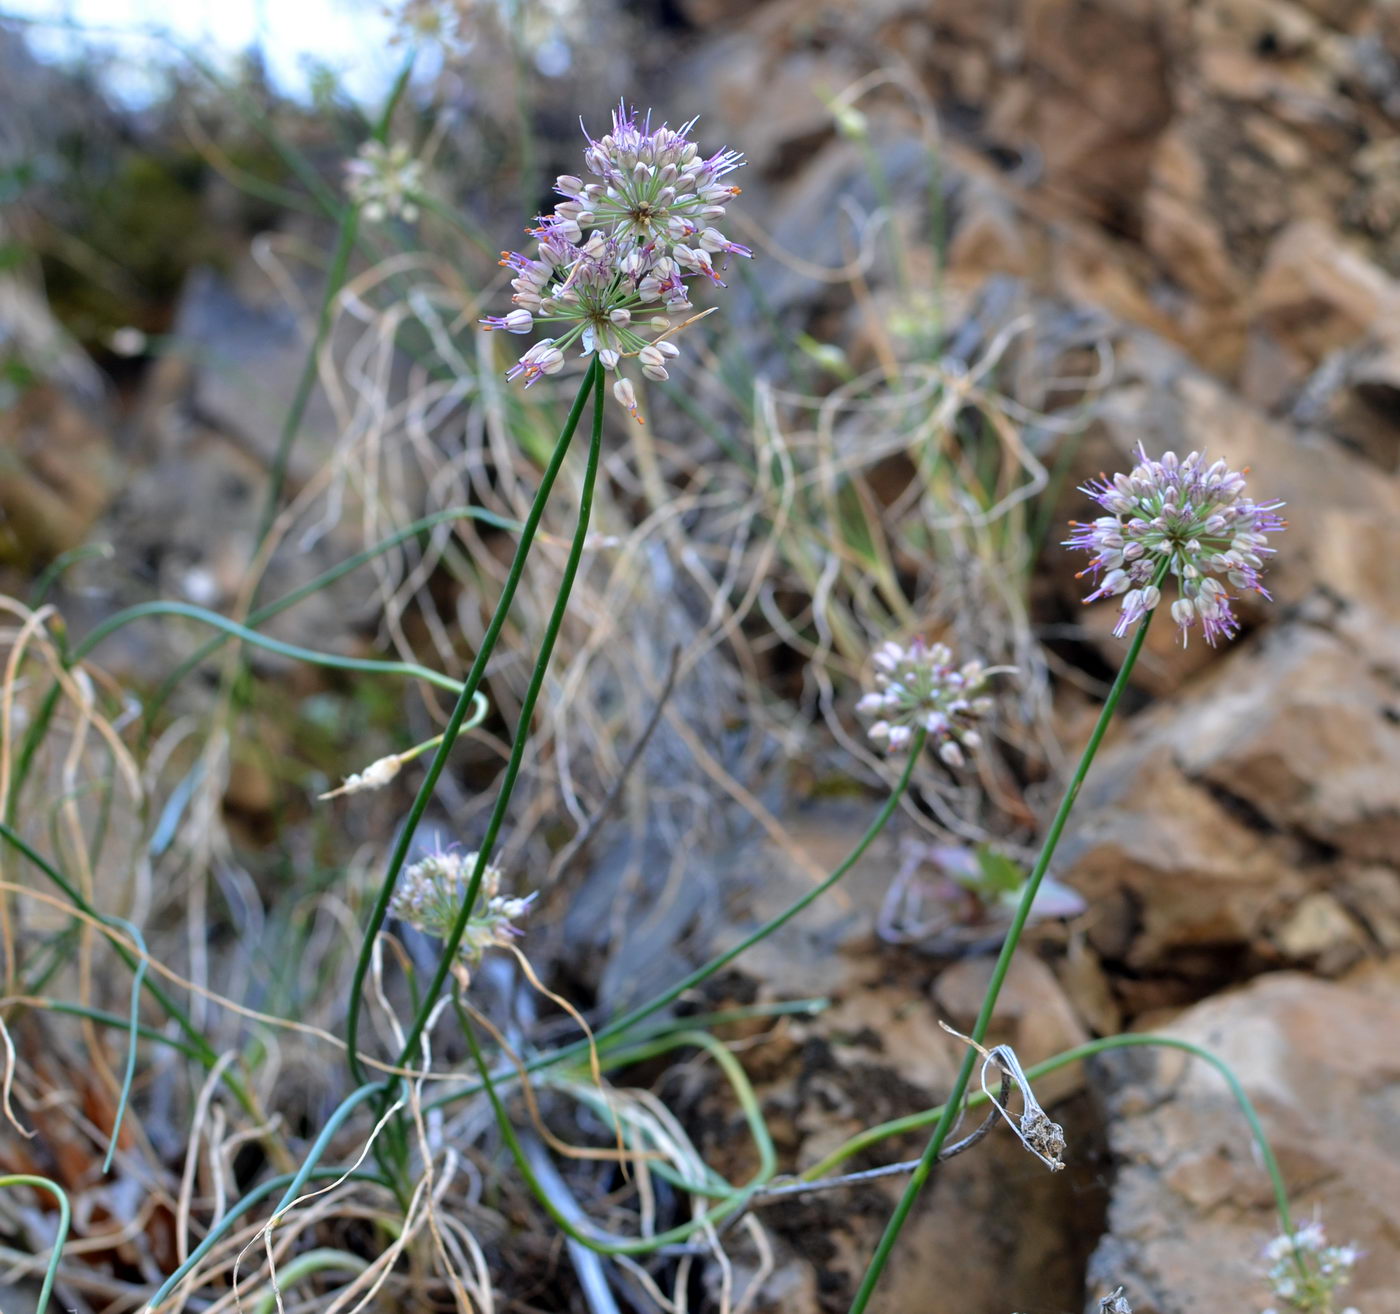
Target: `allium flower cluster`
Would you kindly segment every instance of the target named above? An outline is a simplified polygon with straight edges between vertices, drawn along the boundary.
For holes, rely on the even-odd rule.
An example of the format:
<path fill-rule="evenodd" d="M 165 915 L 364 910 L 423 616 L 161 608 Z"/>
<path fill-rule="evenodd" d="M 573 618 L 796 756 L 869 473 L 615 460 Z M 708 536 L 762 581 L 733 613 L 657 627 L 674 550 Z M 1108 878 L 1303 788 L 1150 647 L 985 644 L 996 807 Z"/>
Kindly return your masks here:
<path fill-rule="evenodd" d="M 355 202 L 359 204 L 366 220 L 375 224 L 389 217 L 397 216 L 412 224 L 420 212 L 413 199 L 422 189 L 421 162 L 414 158 L 408 146 L 403 142 L 387 145 L 376 140 L 369 140 L 362 145 L 356 157 L 345 165 L 347 191 Z"/>
<path fill-rule="evenodd" d="M 487 328 L 525 334 L 539 322 L 558 325 L 553 335 L 536 343 L 507 374 L 529 385 L 563 367 L 565 352 L 577 342 L 584 355 L 596 352 L 604 368 L 615 373 L 622 359 L 637 357 L 646 376 L 662 382 L 678 349 L 667 336 L 683 325 L 669 317 L 693 310 L 687 280 L 699 275 L 723 287 L 713 261 L 722 255 L 752 256 L 750 249 L 728 240 L 714 225 L 739 189 L 721 181 L 742 163 L 741 155 L 724 149 L 704 159 L 688 136 L 695 119 L 678 130 L 651 127 L 650 112 L 642 119 L 622 104 L 612 113 L 612 131 L 597 141 L 589 137 L 584 159 L 593 181 L 566 174 L 557 178 L 556 191 L 565 199 L 530 232 L 539 240 L 535 256 L 506 251 L 500 263 L 514 271 L 514 311 L 481 320 Z M 614 382 L 614 396 L 639 420 L 634 384 L 623 376 Z"/>
<path fill-rule="evenodd" d="M 1264 1249 L 1263 1257 L 1268 1266 L 1266 1277 L 1273 1293 L 1286 1307 L 1300 1314 L 1334 1314 L 1334 1293 L 1350 1281 L 1351 1273 L 1362 1254 L 1355 1246 L 1328 1246 L 1321 1221 L 1315 1220 L 1298 1228 L 1292 1237 L 1285 1232 L 1272 1239 Z M 1271 1307 L 1262 1314 L 1279 1314 L 1278 1307 Z M 1358 1314 L 1350 1306 L 1339 1314 Z"/>
<path fill-rule="evenodd" d="M 449 935 L 464 902 L 471 876 L 479 856 L 477 852 L 460 853 L 453 851 L 434 853 L 410 865 L 401 877 L 390 902 L 388 912 L 427 934 L 443 938 Z M 522 933 L 511 923 L 529 910 L 536 894 L 511 899 L 501 895 L 502 871 L 489 863 L 485 866 L 476 902 L 456 954 L 467 966 L 476 967 L 487 947 L 507 947 Z"/>
<path fill-rule="evenodd" d="M 1089 523 L 1072 522 L 1073 536 L 1062 545 L 1091 552 L 1094 558 L 1083 574 L 1091 574 L 1098 586 L 1084 601 L 1121 595 L 1123 600 L 1114 634 L 1120 637 L 1160 603 L 1160 592 L 1153 582 L 1163 560 L 1177 580 L 1181 597 L 1170 608 L 1185 645 L 1191 627 L 1199 620 L 1208 644 L 1234 635 L 1238 629 L 1228 585 L 1270 597 L 1259 580 L 1267 556 L 1274 554 L 1265 536 L 1285 529 L 1278 501 L 1258 503 L 1244 495 L 1245 479 L 1220 460 L 1208 464 L 1203 453 L 1193 452 L 1180 461 L 1170 450 L 1159 460 L 1150 460 L 1139 444 L 1139 462 L 1129 474 L 1091 481 L 1081 489 L 1108 513 Z"/>
<path fill-rule="evenodd" d="M 384 9 L 385 16 L 396 22 L 398 29 L 390 39 L 391 46 L 409 42 L 449 42 L 457 33 L 458 26 L 472 6 L 465 0 L 407 0 L 397 12 L 390 6 Z"/>
<path fill-rule="evenodd" d="M 919 637 L 906 648 L 892 641 L 884 644 L 874 656 L 876 690 L 865 694 L 855 706 L 858 713 L 877 718 L 868 730 L 870 737 L 895 752 L 907 747 L 917 729 L 924 729 L 944 761 L 955 768 L 965 763 L 964 749 L 974 750 L 981 742 L 975 726 L 993 710 L 993 699 L 982 694 L 988 676 L 1011 668 L 986 668 L 976 659 L 955 667 L 950 649 L 942 643 L 927 644 Z"/>

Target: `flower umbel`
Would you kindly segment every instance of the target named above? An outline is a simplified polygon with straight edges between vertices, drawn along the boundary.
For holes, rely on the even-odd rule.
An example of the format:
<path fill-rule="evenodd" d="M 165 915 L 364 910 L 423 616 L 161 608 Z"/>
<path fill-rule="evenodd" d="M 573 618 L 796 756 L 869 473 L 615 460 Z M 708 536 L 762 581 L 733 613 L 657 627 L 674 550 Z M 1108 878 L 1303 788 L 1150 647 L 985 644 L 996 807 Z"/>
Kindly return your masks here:
<path fill-rule="evenodd" d="M 874 655 L 876 689 L 864 695 L 856 705 L 857 713 L 878 717 L 867 731 L 871 738 L 894 752 L 906 748 L 917 729 L 923 729 L 936 746 L 939 756 L 951 766 L 961 766 L 965 760 L 964 749 L 975 750 L 981 741 L 975 726 L 993 710 L 993 699 L 982 694 L 988 675 L 1012 671 L 1007 667 L 987 668 L 977 659 L 955 667 L 950 649 L 942 643 L 927 644 L 919 637 L 906 648 L 892 641 L 884 644 Z"/>
<path fill-rule="evenodd" d="M 661 382 L 668 377 L 667 365 L 680 351 L 669 338 L 689 321 L 670 318 L 693 311 L 687 280 L 700 275 L 722 286 L 713 261 L 721 255 L 751 256 L 749 249 L 729 240 L 712 225 L 738 190 L 719 181 L 742 163 L 742 156 L 724 149 L 703 160 L 688 136 L 694 119 L 675 132 L 664 124 L 657 128 L 621 103 L 612 115 L 612 132 L 597 140 L 589 137 L 584 159 L 596 182 L 565 174 L 555 184 L 564 201 L 529 232 L 539 240 L 536 255 L 502 252 L 501 264 L 514 271 L 512 313 L 482 318 L 485 328 L 525 334 L 539 321 L 558 326 L 551 336 L 535 344 L 507 374 L 529 385 L 563 367 L 565 350 L 578 343 L 584 356 L 595 352 L 605 369 L 616 372 L 623 358 L 637 358 L 645 376 Z M 620 376 L 613 386 L 614 396 L 639 420 L 634 384 Z"/>
<path fill-rule="evenodd" d="M 413 198 L 421 189 L 421 162 L 414 159 L 408 146 L 401 142 L 390 145 L 371 139 L 362 145 L 356 157 L 345 164 L 346 188 L 352 199 L 360 205 L 364 216 L 369 222 L 378 223 L 389 217 L 401 217 L 410 224 L 416 220 L 419 212 Z"/>
<path fill-rule="evenodd" d="M 1296 1229 L 1292 1236 L 1284 1232 L 1272 1239 L 1264 1249 L 1263 1257 L 1268 1266 L 1266 1277 L 1272 1291 L 1285 1308 L 1301 1314 L 1335 1314 L 1334 1293 L 1349 1282 L 1352 1270 L 1361 1257 L 1361 1252 L 1354 1246 L 1335 1246 L 1327 1244 L 1322 1223 L 1317 1219 Z M 1265 1310 L 1263 1314 L 1279 1314 L 1277 1307 Z M 1339 1314 L 1356 1314 L 1355 1309 L 1346 1309 Z"/>
<path fill-rule="evenodd" d="M 404 870 L 389 904 L 389 913 L 429 935 L 446 938 L 457 920 L 479 853 L 438 852 L 421 859 Z M 522 933 L 511 923 L 529 910 L 536 894 L 511 899 L 500 895 L 502 871 L 488 863 L 484 870 L 475 905 L 456 954 L 467 967 L 477 967 L 487 947 L 507 947 Z"/>
<path fill-rule="evenodd" d="M 688 136 L 697 119 L 691 119 L 676 131 L 664 124 L 652 130 L 650 110 L 642 120 L 622 102 L 612 114 L 612 131 L 596 141 L 590 137 L 584 160 L 597 181 L 586 182 L 570 174 L 558 177 L 555 189 L 567 199 L 557 209 L 555 218 L 588 227 L 595 225 L 630 248 L 652 248 L 718 283 L 710 257 L 721 253 L 751 257 L 751 249 L 730 241 L 712 225 L 741 189 L 720 181 L 744 162 L 740 154 L 723 148 L 704 160 Z"/>
<path fill-rule="evenodd" d="M 1072 522 L 1073 536 L 1062 545 L 1091 552 L 1094 558 L 1084 573 L 1092 575 L 1098 587 L 1084 601 L 1122 594 L 1121 612 L 1113 633 L 1120 637 L 1158 605 L 1161 596 L 1153 582 L 1164 559 L 1182 594 L 1170 609 L 1186 644 L 1191 626 L 1198 620 L 1210 645 L 1239 631 L 1227 585 L 1269 596 L 1259 579 L 1267 557 L 1274 553 L 1265 536 L 1287 527 L 1277 512 L 1282 501 L 1258 503 L 1244 495 L 1244 473 L 1231 471 L 1222 459 L 1208 465 L 1203 453 L 1193 451 L 1181 461 L 1170 450 L 1159 461 L 1148 458 L 1140 443 L 1139 462 L 1128 475 L 1103 476 L 1081 488 L 1108 513 L 1089 523 Z"/>

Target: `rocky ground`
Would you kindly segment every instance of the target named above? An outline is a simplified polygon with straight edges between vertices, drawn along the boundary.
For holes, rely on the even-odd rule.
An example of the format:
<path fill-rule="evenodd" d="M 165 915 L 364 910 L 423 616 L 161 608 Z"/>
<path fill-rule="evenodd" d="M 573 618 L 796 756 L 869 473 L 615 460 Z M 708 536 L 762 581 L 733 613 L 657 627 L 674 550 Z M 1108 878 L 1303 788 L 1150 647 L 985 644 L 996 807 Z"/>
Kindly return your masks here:
<path fill-rule="evenodd" d="M 1229 1061 L 1258 1108 L 1301 1216 L 1365 1250 L 1347 1299 L 1365 1314 L 1400 1314 L 1400 975 L 1400 45 L 1400 5 L 1391 0 L 862 0 L 677 1 L 665 35 L 636 41 L 636 98 L 703 107 L 707 127 L 748 154 L 743 210 L 768 310 L 785 328 L 837 343 L 856 369 L 880 363 L 883 324 L 910 311 L 887 251 L 869 265 L 862 296 L 837 295 L 812 272 L 847 265 L 863 224 L 883 204 L 917 274 L 938 270 L 943 323 L 979 342 L 1026 315 L 1006 387 L 1029 407 L 1055 408 L 1044 381 L 1093 343 L 1110 362 L 1053 508 L 1056 524 L 1085 510 L 1073 486 L 1133 450 L 1208 448 L 1289 505 L 1268 603 L 1246 608 L 1244 635 L 1227 649 L 1177 648 L 1166 625 L 1152 635 L 1131 698 L 1087 784 L 1053 875 L 1083 898 L 1085 912 L 1035 928 L 1008 985 L 993 1032 L 1030 1064 L 1093 1037 L 1134 1029 L 1195 1041 Z M 1177 1051 L 1138 1048 L 1056 1073 L 1039 1094 L 1070 1136 L 1069 1171 L 1050 1177 L 1006 1135 L 943 1168 L 907 1230 L 877 1307 L 887 1311 L 1089 1311 L 1121 1284 L 1138 1314 L 1262 1308 L 1259 1253 L 1276 1228 L 1267 1181 L 1238 1108 L 1215 1072 Z M 10 592 L 57 554 L 102 538 L 119 556 L 64 602 L 72 624 L 153 592 L 225 608 L 237 597 L 276 426 L 295 381 L 297 322 L 266 266 L 244 259 L 184 281 L 169 326 L 186 349 L 151 366 L 118 408 L 102 401 L 87 358 L 59 338 L 52 377 L 0 415 L 0 505 Z M 937 1022 L 969 1027 L 987 971 L 986 954 L 879 936 L 882 904 L 912 821 L 882 839 L 831 902 L 750 955 L 710 993 L 713 1001 L 827 996 L 827 1012 L 781 1026 L 743 1051 L 788 1170 L 812 1164 L 859 1128 L 935 1104 L 962 1054 Z M 637 917 L 607 920 L 638 863 L 625 835 L 601 841 L 574 887 L 562 942 L 588 950 L 570 975 L 609 1007 L 670 976 L 679 943 L 698 958 L 780 907 L 843 854 L 868 821 L 867 801 L 827 797 L 817 769 L 754 772 L 766 832 L 737 800 L 711 835 L 687 838 L 698 879 L 643 888 Z M 765 1207 L 777 1264 L 752 1308 L 840 1314 L 899 1190 L 889 1182 Z M 1077 565 L 1051 549 L 1036 564 L 1031 620 L 1062 678 L 1052 684 L 1056 744 L 1071 762 L 1119 648 L 1108 607 L 1074 615 Z M 744 1171 L 735 1112 L 701 1081 L 677 1098 L 713 1163 L 731 1177 Z M 374 629 L 345 592 L 287 616 L 284 638 L 357 647 Z M 276 785 L 253 770 L 230 779 L 228 806 L 248 843 L 277 808 Z M 291 479 L 304 486 L 338 438 L 336 408 L 318 398 Z M 271 568 L 277 594 L 355 547 L 339 530 Z M 104 659 L 125 680 L 179 655 L 145 630 Z M 31 284 L 0 273 L 0 324 L 44 324 Z M 779 357 L 752 314 L 733 316 L 761 369 Z M 921 1140 L 906 1135 L 852 1166 L 916 1156 Z M 1055 800 L 1028 789 L 1020 806 L 1043 818 Z M 843 123 L 831 104 L 861 80 Z M 872 153 L 887 180 L 888 198 L 870 181 Z"/>

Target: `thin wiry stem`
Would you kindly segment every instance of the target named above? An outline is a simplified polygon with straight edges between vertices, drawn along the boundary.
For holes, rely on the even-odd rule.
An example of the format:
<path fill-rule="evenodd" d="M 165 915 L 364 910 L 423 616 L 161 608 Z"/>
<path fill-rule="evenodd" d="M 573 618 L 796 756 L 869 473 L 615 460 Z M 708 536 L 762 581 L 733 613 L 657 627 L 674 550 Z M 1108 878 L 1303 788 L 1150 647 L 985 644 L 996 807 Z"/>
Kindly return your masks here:
<path fill-rule="evenodd" d="M 970 1037 L 978 1046 L 987 1034 L 997 1000 L 1037 894 L 1084 781 L 1109 726 L 1144 643 L 1153 612 L 1148 612 L 1140 623 L 1069 786 L 1051 824 L 1039 857 L 1029 878 L 994 969 Z M 850 1314 L 863 1314 L 902 1229 L 937 1160 L 961 1104 L 978 1057 L 977 1049 L 969 1047 L 933 1134 L 883 1234 L 850 1307 Z M 1159 586 L 1168 566 L 1164 561 L 1153 583 Z"/>
<path fill-rule="evenodd" d="M 546 504 L 572 440 L 590 391 L 601 384 L 601 367 L 594 356 L 580 386 L 526 518 L 502 593 L 447 725 L 440 744 L 401 829 L 365 932 L 351 987 L 346 1026 L 347 1053 L 353 1077 L 363 1084 L 365 1076 L 356 1051 L 363 985 L 370 966 L 374 942 L 383 923 L 397 881 L 419 825 L 479 687 L 511 605 Z M 444 963 L 450 963 L 479 887 L 489 846 L 481 846 L 482 857 L 463 905 L 464 912 L 455 942 L 444 947 Z"/>
<path fill-rule="evenodd" d="M 415 1059 L 419 1040 L 445 984 L 475 905 L 484 874 L 506 816 L 527 745 L 535 706 L 543 685 L 586 544 L 601 449 L 604 371 L 594 355 L 585 382 L 594 384 L 592 431 L 575 534 L 557 592 L 556 600 L 539 650 L 531 680 L 521 704 L 514 744 L 454 927 L 444 941 L 439 964 L 406 1037 L 398 1066 L 409 1066 Z"/>

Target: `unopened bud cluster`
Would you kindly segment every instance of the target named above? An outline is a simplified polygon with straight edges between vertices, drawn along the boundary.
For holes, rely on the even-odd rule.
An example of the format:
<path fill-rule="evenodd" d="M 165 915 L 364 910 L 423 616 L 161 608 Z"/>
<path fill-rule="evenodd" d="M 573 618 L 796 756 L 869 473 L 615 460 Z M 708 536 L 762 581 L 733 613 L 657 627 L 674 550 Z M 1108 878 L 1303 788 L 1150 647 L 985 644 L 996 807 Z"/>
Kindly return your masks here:
<path fill-rule="evenodd" d="M 1208 464 L 1203 453 L 1192 452 L 1182 460 L 1169 451 L 1159 460 L 1149 459 L 1139 444 L 1139 462 L 1131 472 L 1088 482 L 1081 489 L 1108 513 L 1089 523 L 1072 522 L 1073 536 L 1062 545 L 1091 552 L 1094 558 L 1084 573 L 1092 575 L 1098 586 L 1084 601 L 1121 595 L 1121 609 L 1114 633 L 1120 637 L 1158 605 L 1161 595 L 1153 582 L 1164 559 L 1181 592 L 1171 611 L 1185 645 L 1191 627 L 1199 620 L 1208 644 L 1235 635 L 1239 625 L 1231 610 L 1230 586 L 1269 596 L 1259 580 L 1267 557 L 1274 554 L 1265 537 L 1286 527 L 1277 513 L 1283 502 L 1257 503 L 1244 495 L 1245 479 L 1220 460 Z"/>
<path fill-rule="evenodd" d="M 479 854 L 475 852 L 459 853 L 454 851 L 434 853 L 410 865 L 402 875 L 389 904 L 389 913 L 427 934 L 447 939 L 459 916 Z M 509 946 L 521 933 L 512 922 L 527 913 L 536 895 L 510 898 L 501 895 L 502 871 L 488 863 L 485 867 L 472 912 L 456 955 L 467 965 L 475 968 L 486 948 Z"/>
<path fill-rule="evenodd" d="M 961 766 L 965 760 L 964 750 L 975 750 L 981 743 L 976 727 L 993 709 L 993 700 L 983 694 L 987 677 L 994 672 L 975 659 L 956 667 L 950 649 L 942 643 L 927 644 L 919 637 L 906 648 L 892 641 L 884 644 L 874 655 L 875 690 L 864 695 L 855 707 L 859 714 L 876 717 L 868 732 L 871 738 L 894 752 L 906 748 L 919 728 L 926 732 L 941 758 L 951 766 Z"/>
<path fill-rule="evenodd" d="M 419 214 L 414 198 L 422 188 L 421 163 L 413 158 L 408 146 L 402 142 L 389 145 L 372 139 L 362 145 L 356 157 L 345 165 L 346 187 L 352 199 L 358 203 L 365 219 L 375 224 L 391 217 L 400 217 L 411 224 Z"/>
<path fill-rule="evenodd" d="M 663 382 L 679 349 L 665 336 L 681 325 L 671 317 L 692 311 L 687 280 L 699 275 L 722 287 L 714 260 L 727 255 L 751 256 L 751 250 L 731 241 L 714 226 L 739 189 L 721 181 L 742 163 L 741 155 L 724 149 L 704 159 L 688 136 L 694 119 L 678 130 L 651 127 L 649 113 L 642 119 L 622 104 L 612 113 L 612 131 L 598 140 L 589 138 L 584 160 L 593 180 L 563 174 L 555 189 L 565 199 L 530 232 L 538 239 L 535 256 L 505 252 L 500 263 L 514 271 L 514 311 L 481 320 L 485 327 L 524 335 L 540 323 L 559 325 L 553 336 L 537 341 L 507 373 L 528 385 L 563 368 L 566 350 L 578 343 L 584 356 L 596 352 L 603 368 L 616 373 L 622 358 L 637 358 L 646 377 Z M 630 379 L 618 377 L 613 394 L 638 419 L 636 393 Z"/>
<path fill-rule="evenodd" d="M 1291 1235 L 1282 1233 L 1269 1242 L 1264 1251 L 1269 1286 L 1283 1308 L 1302 1314 L 1335 1314 L 1335 1292 L 1347 1284 L 1362 1253 L 1354 1246 L 1328 1245 L 1321 1221 L 1315 1220 L 1300 1227 Z M 1338 1314 L 1358 1314 L 1355 1309 L 1349 1307 Z M 1263 1314 L 1279 1314 L 1279 1307 L 1272 1307 Z"/>

